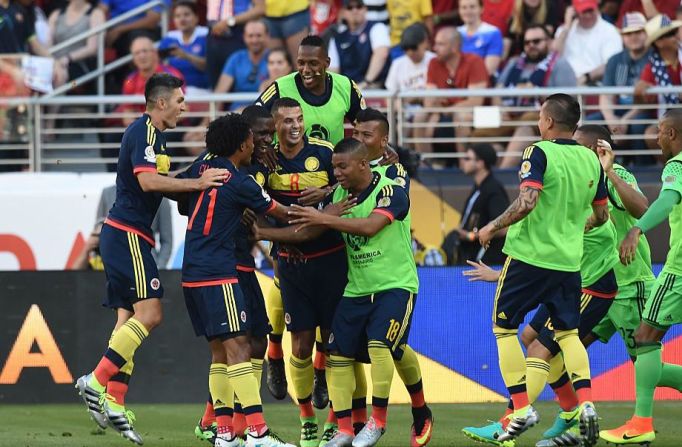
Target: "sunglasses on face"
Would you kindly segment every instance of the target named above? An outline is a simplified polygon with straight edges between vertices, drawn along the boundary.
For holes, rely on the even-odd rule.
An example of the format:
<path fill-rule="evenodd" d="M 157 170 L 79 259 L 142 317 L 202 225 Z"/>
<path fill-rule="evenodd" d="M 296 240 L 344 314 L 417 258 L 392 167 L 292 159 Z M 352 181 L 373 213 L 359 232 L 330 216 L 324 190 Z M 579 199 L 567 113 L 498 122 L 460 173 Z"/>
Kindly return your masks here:
<path fill-rule="evenodd" d="M 537 45 L 546 40 L 543 38 L 537 38 L 535 39 L 530 39 L 524 40 L 524 45 Z"/>

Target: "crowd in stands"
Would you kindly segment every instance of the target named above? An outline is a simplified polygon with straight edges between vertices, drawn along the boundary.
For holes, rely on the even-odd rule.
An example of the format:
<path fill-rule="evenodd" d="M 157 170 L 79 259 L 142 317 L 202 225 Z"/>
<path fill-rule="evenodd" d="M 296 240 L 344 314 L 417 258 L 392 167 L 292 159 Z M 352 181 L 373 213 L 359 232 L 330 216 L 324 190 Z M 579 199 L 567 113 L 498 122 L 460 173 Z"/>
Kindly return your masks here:
<path fill-rule="evenodd" d="M 330 69 L 351 77 L 361 88 L 384 88 L 392 90 L 506 87 L 638 86 L 635 95 L 588 97 L 598 111 L 587 115 L 587 120 L 607 120 L 615 136 L 647 134 L 641 141 L 626 140 L 633 146 L 655 148 L 654 126 L 630 123 L 631 119 L 656 119 L 656 109 L 631 108 L 636 103 L 678 104 L 679 95 L 647 95 L 650 86 L 681 85 L 680 47 L 682 8 L 676 0 L 241 0 L 165 0 L 170 12 L 169 32 L 161 36 L 161 6 L 117 24 L 106 33 L 107 61 L 132 53 L 132 64 L 107 77 L 107 94 L 138 94 L 149 76 L 162 70 L 183 77 L 189 94 L 262 91 L 276 78 L 294 70 L 298 43 L 308 33 L 321 34 L 329 44 Z M 408 136 L 425 138 L 440 137 L 511 137 L 509 144 L 495 144 L 499 167 L 515 167 L 519 153 L 536 134 L 537 111 L 532 110 L 543 98 L 513 97 L 488 100 L 474 96 L 467 98 L 429 98 L 410 100 L 404 115 L 415 124 Z M 27 53 L 48 56 L 47 48 L 144 4 L 147 0 L 21 0 L 0 0 L 0 53 Z M 97 41 L 94 37 L 54 54 L 54 86 L 59 86 L 94 69 Z M 486 104 L 528 109 L 502 113 L 502 126 L 484 130 L 463 125 L 433 127 L 433 123 L 472 123 L 472 114 L 459 111 L 423 112 L 423 107 L 460 107 Z M 421 143 L 415 146 L 419 152 L 452 150 L 452 145 Z M 13 84 L 11 71 L 0 72 L 0 83 Z M 223 104 L 225 110 L 240 110 L 244 103 Z M 651 157 L 631 158 L 641 164 L 656 161 Z M 201 139 L 190 132 L 184 136 L 185 142 Z M 80 92 L 92 93 L 92 84 L 80 87 Z M 456 150 L 466 152 L 467 146 L 459 143 Z M 512 126 L 511 121 L 525 122 L 529 125 Z M 124 104 L 117 111 L 132 110 Z"/>

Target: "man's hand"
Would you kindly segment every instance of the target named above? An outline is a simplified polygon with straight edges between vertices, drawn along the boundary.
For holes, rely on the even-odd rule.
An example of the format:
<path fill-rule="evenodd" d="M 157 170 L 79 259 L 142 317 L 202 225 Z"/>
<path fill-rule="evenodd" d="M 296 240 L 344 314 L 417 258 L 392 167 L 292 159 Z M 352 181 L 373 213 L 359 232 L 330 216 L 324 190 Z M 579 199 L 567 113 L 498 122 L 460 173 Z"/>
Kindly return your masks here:
<path fill-rule="evenodd" d="M 343 200 L 339 202 L 329 204 L 323 209 L 323 213 L 328 215 L 341 216 L 347 214 L 350 209 L 355 206 L 358 199 L 349 195 Z"/>
<path fill-rule="evenodd" d="M 599 160 L 605 173 L 610 172 L 613 168 L 614 161 L 615 159 L 615 155 L 610 144 L 606 141 L 598 138 L 596 147 Z"/>
<path fill-rule="evenodd" d="M 481 261 L 477 262 L 467 260 L 467 263 L 475 269 L 471 270 L 466 270 L 462 272 L 463 275 L 469 277 L 469 282 L 477 281 L 496 282 L 499 278 L 500 272 L 493 269 L 488 266 Z"/>
<path fill-rule="evenodd" d="M 170 48 L 169 49 L 169 56 L 174 57 L 182 59 L 187 59 L 189 58 L 189 54 L 179 47 L 175 46 Z"/>
<path fill-rule="evenodd" d="M 275 151 L 273 147 L 269 145 L 265 146 L 261 146 L 256 148 L 254 154 L 258 162 L 266 166 L 270 172 L 275 172 L 277 168 L 277 156 Z"/>
<path fill-rule="evenodd" d="M 397 153 L 394 149 L 389 146 L 387 146 L 379 163 L 382 166 L 391 165 L 395 164 L 399 162 L 399 157 Z"/>
<path fill-rule="evenodd" d="M 327 214 L 323 213 L 312 207 L 305 207 L 293 204 L 287 214 L 293 218 L 287 222 L 291 225 L 299 225 L 294 231 L 298 232 L 307 227 L 315 225 L 324 225 Z"/>
<path fill-rule="evenodd" d="M 564 22 L 564 26 L 569 27 L 570 27 L 573 20 L 577 18 L 577 16 L 575 10 L 572 6 L 570 6 L 566 9 L 565 13 Z"/>
<path fill-rule="evenodd" d="M 488 224 L 478 231 L 477 235 L 478 235 L 480 245 L 486 249 L 490 246 L 490 242 L 494 237 L 497 231 L 494 227 L 492 222 L 488 223 Z"/>
<path fill-rule="evenodd" d="M 220 20 L 219 22 L 215 23 L 211 29 L 211 33 L 215 36 L 220 36 L 224 34 L 230 28 L 227 23 L 227 20 Z"/>
<path fill-rule="evenodd" d="M 301 195 L 298 200 L 299 204 L 306 206 L 315 206 L 321 202 L 326 197 L 329 192 L 328 188 L 306 187 L 301 193 Z"/>
<path fill-rule="evenodd" d="M 198 190 L 202 191 L 207 189 L 211 187 L 218 187 L 223 185 L 228 176 L 229 172 L 227 169 L 210 168 L 203 172 L 200 178 L 196 179 L 198 183 Z"/>
<path fill-rule="evenodd" d="M 626 124 L 622 121 L 618 121 L 614 123 L 609 125 L 608 127 L 612 134 L 617 135 L 623 135 L 627 134 L 627 131 L 628 125 Z"/>
<path fill-rule="evenodd" d="M 642 233 L 641 229 L 637 227 L 632 227 L 625 237 L 620 246 L 620 260 L 623 265 L 628 265 L 634 261 L 639 240 Z"/>
<path fill-rule="evenodd" d="M 253 227 L 256 222 L 257 218 L 257 216 L 253 210 L 247 208 L 244 211 L 241 218 L 241 223 L 247 227 Z"/>
<path fill-rule="evenodd" d="M 293 245 L 283 244 L 280 243 L 278 248 L 281 253 L 286 253 L 286 257 L 287 263 L 294 264 L 303 264 L 307 263 L 307 259 L 303 252 Z"/>

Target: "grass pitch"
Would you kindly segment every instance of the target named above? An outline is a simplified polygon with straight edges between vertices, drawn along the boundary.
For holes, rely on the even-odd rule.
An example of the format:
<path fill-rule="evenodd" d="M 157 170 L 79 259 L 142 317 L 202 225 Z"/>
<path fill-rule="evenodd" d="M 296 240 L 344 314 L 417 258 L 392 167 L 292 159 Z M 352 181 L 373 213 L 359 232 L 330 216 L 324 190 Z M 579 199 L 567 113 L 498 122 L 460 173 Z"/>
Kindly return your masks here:
<path fill-rule="evenodd" d="M 78 447 L 82 446 L 127 447 L 135 445 L 119 437 L 111 428 L 101 433 L 89 419 L 82 404 L 62 405 L 0 405 L 0 447 L 50 447 L 59 446 Z M 132 405 L 137 415 L 136 427 L 144 438 L 146 447 L 209 447 L 208 443 L 197 440 L 193 434 L 194 426 L 203 412 L 203 405 L 176 404 Z M 489 419 L 495 419 L 504 408 L 504 404 L 472 404 L 450 405 L 432 405 L 435 420 L 433 439 L 429 446 L 481 446 L 462 435 L 460 429 L 468 425 L 482 425 Z M 682 414 L 682 404 L 678 402 L 657 402 L 655 408 L 655 424 L 658 431 L 655 447 L 670 447 L 682 445 L 680 421 Z M 297 444 L 299 425 L 296 407 L 286 404 L 270 404 L 265 407 L 266 417 L 271 427 L 286 440 Z M 378 446 L 409 446 L 409 434 L 411 419 L 409 405 L 392 405 L 389 410 L 388 431 L 380 441 Z M 602 428 L 613 428 L 621 424 L 631 416 L 633 403 L 603 403 L 596 405 L 600 415 Z M 540 438 L 542 433 L 552 422 L 557 410 L 554 403 L 541 403 L 537 406 L 542 418 L 541 424 L 528 432 L 515 444 L 520 447 L 531 447 Z M 322 422 L 327 414 L 318 411 L 318 416 Z M 602 440 L 598 445 L 607 446 Z"/>

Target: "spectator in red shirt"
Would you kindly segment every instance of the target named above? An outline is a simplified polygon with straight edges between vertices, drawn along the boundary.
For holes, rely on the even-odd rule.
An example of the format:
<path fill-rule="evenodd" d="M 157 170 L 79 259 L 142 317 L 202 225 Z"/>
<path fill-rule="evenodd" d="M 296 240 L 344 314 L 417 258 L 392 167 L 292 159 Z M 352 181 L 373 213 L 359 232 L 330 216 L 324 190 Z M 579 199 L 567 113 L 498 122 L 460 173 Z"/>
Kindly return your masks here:
<path fill-rule="evenodd" d="M 644 14 L 648 19 L 652 19 L 659 14 L 663 14 L 670 18 L 675 16 L 677 7 L 680 6 L 680 2 L 673 0 L 623 0 L 621 4 L 617 21 L 618 26 L 621 26 L 624 15 L 629 12 L 639 12 Z"/>
<path fill-rule="evenodd" d="M 476 89 L 488 87 L 489 76 L 483 59 L 477 55 L 460 52 L 461 38 L 459 31 L 453 27 L 445 27 L 438 31 L 435 37 L 434 50 L 436 57 L 430 61 L 427 71 L 427 89 Z M 472 121 L 472 116 L 471 112 L 424 112 L 415 116 L 415 122 L 427 123 Z M 427 97 L 424 101 L 425 109 L 445 106 L 472 107 L 482 105 L 483 101 L 482 97 L 462 98 Z M 438 135 L 439 129 L 434 132 L 434 126 L 428 126 L 415 129 L 415 137 L 422 138 L 444 137 L 448 135 Z M 417 143 L 417 149 L 421 152 L 433 152 L 432 143 Z M 457 137 L 468 137 L 471 132 L 471 128 L 459 126 L 457 130 Z M 465 152 L 465 145 L 457 143 L 457 151 Z"/>
<path fill-rule="evenodd" d="M 647 22 L 645 29 L 647 33 L 647 45 L 652 45 L 653 49 L 649 61 L 644 67 L 641 73 L 639 82 L 635 85 L 635 98 L 643 102 L 654 103 L 658 102 L 661 106 L 659 113 L 671 105 L 678 105 L 681 101 L 680 96 L 672 93 L 657 96 L 647 95 L 647 90 L 653 86 L 677 86 L 682 85 L 682 65 L 678 51 L 680 43 L 678 31 L 682 26 L 682 21 L 672 21 L 665 15 L 658 15 Z M 651 149 L 657 149 L 656 135 L 658 127 L 654 124 L 649 126 L 644 133 L 648 136 L 645 140 L 647 146 Z"/>
<path fill-rule="evenodd" d="M 502 34 L 505 34 L 514 9 L 515 0 L 483 0 L 483 10 L 481 18 L 483 22 L 493 25 L 499 29 Z"/>

